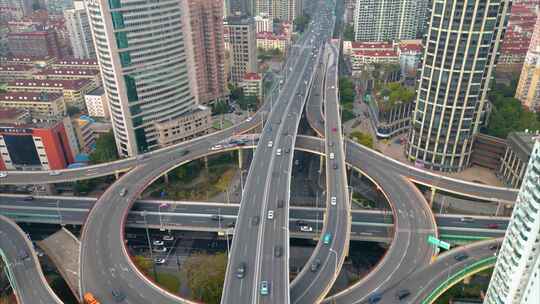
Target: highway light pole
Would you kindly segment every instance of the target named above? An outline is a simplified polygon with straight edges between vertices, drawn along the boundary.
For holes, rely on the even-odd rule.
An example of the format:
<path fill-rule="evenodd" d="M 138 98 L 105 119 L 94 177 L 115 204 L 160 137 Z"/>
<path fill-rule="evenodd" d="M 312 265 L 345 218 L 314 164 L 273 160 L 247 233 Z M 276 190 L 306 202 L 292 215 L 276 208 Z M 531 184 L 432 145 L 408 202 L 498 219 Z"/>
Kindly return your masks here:
<path fill-rule="evenodd" d="M 62 217 L 59 206 L 60 202 L 60 200 L 57 200 L 56 203 L 57 212 L 59 217 L 60 224 L 62 227 Z"/>
<path fill-rule="evenodd" d="M 169 206 L 165 203 L 163 203 L 158 206 L 158 210 L 160 226 L 160 231 L 164 231 L 165 230 L 163 226 L 162 217 L 161 209 L 162 207 L 166 207 Z"/>
<path fill-rule="evenodd" d="M 141 212 L 144 219 L 145 225 L 146 234 L 148 245 L 150 250 L 150 254 L 153 271 L 154 279 L 155 277 L 156 282 L 158 282 L 158 278 L 156 269 L 155 265 L 155 261 L 153 255 L 153 250 L 151 240 L 150 238 L 148 224 L 146 216 L 147 215 L 147 211 L 145 210 Z"/>

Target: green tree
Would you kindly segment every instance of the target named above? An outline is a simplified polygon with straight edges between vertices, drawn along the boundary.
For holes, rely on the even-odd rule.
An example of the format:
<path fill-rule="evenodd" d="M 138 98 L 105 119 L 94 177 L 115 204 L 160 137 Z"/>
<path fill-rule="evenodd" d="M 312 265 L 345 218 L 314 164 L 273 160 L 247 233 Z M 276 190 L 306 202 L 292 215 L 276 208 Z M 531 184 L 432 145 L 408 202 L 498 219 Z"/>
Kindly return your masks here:
<path fill-rule="evenodd" d="M 223 253 L 212 255 L 201 253 L 197 253 L 192 255 L 184 262 L 182 271 L 187 279 L 188 286 L 194 299 L 209 304 L 216 304 L 220 302 L 227 263 L 227 256 Z"/>
<path fill-rule="evenodd" d="M 226 102 L 222 101 L 215 102 L 217 103 L 212 104 L 212 115 L 215 115 L 228 113 L 229 109 L 229 105 Z"/>
<path fill-rule="evenodd" d="M 151 275 L 152 267 L 152 261 L 149 259 L 145 257 L 140 255 L 137 255 L 132 257 L 132 259 L 133 263 L 137 266 L 137 270 L 138 269 L 146 275 L 149 276 Z"/>
<path fill-rule="evenodd" d="M 110 132 L 99 137 L 96 141 L 96 147 L 94 151 L 89 156 L 91 164 L 96 164 L 108 162 L 116 160 L 119 158 L 117 150 L 113 132 L 111 130 Z"/>
<path fill-rule="evenodd" d="M 295 31 L 302 33 L 304 32 L 311 19 L 310 15 L 306 14 L 304 14 L 304 15 L 296 17 L 293 21 Z"/>
<path fill-rule="evenodd" d="M 67 106 L 67 108 L 66 112 L 68 116 L 73 116 L 80 113 L 81 111 L 80 109 L 74 106 Z"/>
<path fill-rule="evenodd" d="M 343 36 L 344 40 L 349 41 L 354 41 L 354 29 L 353 25 L 346 25 L 344 29 Z"/>
<path fill-rule="evenodd" d="M 350 134 L 350 135 L 356 142 L 369 148 L 373 148 L 374 146 L 374 140 L 372 136 L 368 134 L 359 131 L 355 131 Z"/>
<path fill-rule="evenodd" d="M 346 77 L 341 77 L 339 78 L 339 82 L 340 102 L 343 104 L 353 103 L 355 98 L 355 92 L 354 85 L 351 79 L 350 79 Z"/>

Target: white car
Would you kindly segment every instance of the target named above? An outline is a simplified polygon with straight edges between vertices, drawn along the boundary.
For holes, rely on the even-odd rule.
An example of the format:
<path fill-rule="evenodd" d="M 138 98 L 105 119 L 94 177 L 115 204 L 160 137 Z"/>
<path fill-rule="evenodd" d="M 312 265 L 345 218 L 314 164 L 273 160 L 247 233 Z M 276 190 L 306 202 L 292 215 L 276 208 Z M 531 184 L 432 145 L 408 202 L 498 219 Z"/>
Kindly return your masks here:
<path fill-rule="evenodd" d="M 6 172 L 0 172 L 0 178 L 4 178 L 8 176 L 8 173 Z"/>
<path fill-rule="evenodd" d="M 61 175 L 61 172 L 57 171 L 52 171 L 48 174 L 51 176 L 56 176 Z"/>
<path fill-rule="evenodd" d="M 334 196 L 332 196 L 330 201 L 331 205 L 336 205 L 337 201 L 336 197 Z"/>
<path fill-rule="evenodd" d="M 270 221 L 271 220 L 274 218 L 274 212 L 273 210 L 269 210 L 268 213 L 267 217 Z"/>
<path fill-rule="evenodd" d="M 163 258 L 155 258 L 154 260 L 155 264 L 160 265 L 165 264 L 166 260 Z"/>
<path fill-rule="evenodd" d="M 163 241 L 172 241 L 174 240 L 174 236 L 168 235 L 166 235 L 162 237 Z"/>
<path fill-rule="evenodd" d="M 311 232 L 313 231 L 312 227 L 305 225 L 306 226 L 301 226 L 300 229 L 302 232 Z"/>
<path fill-rule="evenodd" d="M 281 155 L 281 151 L 282 151 L 279 147 L 276 151 L 276 155 L 279 156 Z"/>
<path fill-rule="evenodd" d="M 155 247 L 157 248 L 153 248 L 154 253 L 155 252 L 158 252 L 163 253 L 167 251 L 167 248 L 165 247 Z"/>
<path fill-rule="evenodd" d="M 253 117 L 249 117 L 245 120 L 248 122 L 252 121 Z"/>
<path fill-rule="evenodd" d="M 215 145 L 210 148 L 213 152 L 214 151 L 219 150 L 223 148 L 223 146 L 221 145 Z"/>
<path fill-rule="evenodd" d="M 163 246 L 164 244 L 164 242 L 160 240 L 155 240 L 154 242 L 153 240 L 153 245 L 156 246 Z"/>
<path fill-rule="evenodd" d="M 268 146 L 270 149 L 273 145 L 273 141 L 269 141 L 268 144 Z"/>
<path fill-rule="evenodd" d="M 332 161 L 335 157 L 334 153 L 330 153 L 330 155 L 329 156 L 331 160 L 332 158 Z"/>

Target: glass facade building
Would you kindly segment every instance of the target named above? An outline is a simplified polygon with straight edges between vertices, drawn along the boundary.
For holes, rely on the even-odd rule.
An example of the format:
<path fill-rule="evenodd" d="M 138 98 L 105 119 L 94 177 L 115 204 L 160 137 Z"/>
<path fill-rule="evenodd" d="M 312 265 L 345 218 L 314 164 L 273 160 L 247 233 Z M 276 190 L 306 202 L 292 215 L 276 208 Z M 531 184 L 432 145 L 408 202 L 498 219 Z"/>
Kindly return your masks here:
<path fill-rule="evenodd" d="M 132 156 L 158 147 L 158 133 L 154 125 L 177 119 L 194 108 L 196 104 L 196 85 L 193 75 L 189 75 L 193 65 L 193 60 L 186 50 L 186 40 L 185 33 L 189 33 L 189 23 L 185 21 L 185 1 L 175 0 L 90 0 L 86 3 L 104 87 L 109 102 L 110 114 L 118 150 L 121 156 Z"/>

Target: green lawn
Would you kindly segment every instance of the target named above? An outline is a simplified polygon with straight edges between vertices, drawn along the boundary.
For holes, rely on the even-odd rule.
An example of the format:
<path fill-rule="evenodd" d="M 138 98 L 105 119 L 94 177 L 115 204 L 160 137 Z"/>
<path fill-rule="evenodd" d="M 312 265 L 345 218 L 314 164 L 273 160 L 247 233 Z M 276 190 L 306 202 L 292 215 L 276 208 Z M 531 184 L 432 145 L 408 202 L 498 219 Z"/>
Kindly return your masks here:
<path fill-rule="evenodd" d="M 174 294 L 178 294 L 180 287 L 180 279 L 178 276 L 168 273 L 158 273 L 158 285 L 161 287 Z"/>
<path fill-rule="evenodd" d="M 217 119 L 213 121 L 212 127 L 215 129 L 221 130 L 221 119 Z M 225 129 L 230 127 L 234 124 L 231 121 L 227 120 L 223 120 L 223 129 Z"/>

